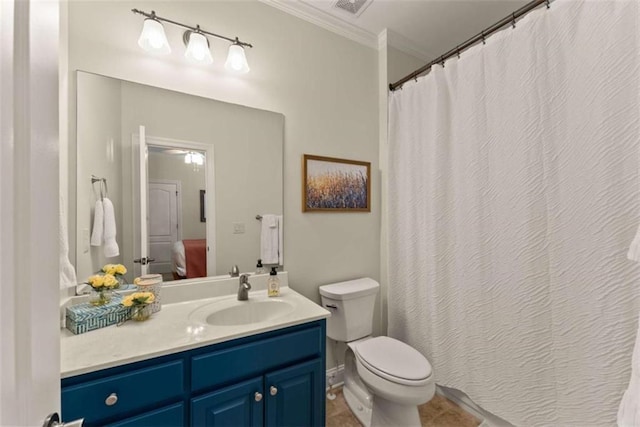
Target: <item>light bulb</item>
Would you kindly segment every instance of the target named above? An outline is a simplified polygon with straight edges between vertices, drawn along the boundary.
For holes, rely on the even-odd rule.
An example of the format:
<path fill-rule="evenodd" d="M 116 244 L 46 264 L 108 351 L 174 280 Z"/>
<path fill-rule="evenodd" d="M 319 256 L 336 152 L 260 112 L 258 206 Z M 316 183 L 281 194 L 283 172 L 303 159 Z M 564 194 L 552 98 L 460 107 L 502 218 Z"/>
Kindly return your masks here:
<path fill-rule="evenodd" d="M 225 68 L 230 71 L 241 73 L 247 73 L 250 69 L 247 62 L 244 49 L 240 44 L 234 43 L 229 48 L 228 55 L 227 59 L 225 63 Z"/>
<path fill-rule="evenodd" d="M 148 18 L 144 20 L 143 28 L 138 41 L 139 46 L 150 52 L 162 54 L 169 54 L 171 50 L 162 25 L 160 22 L 154 19 Z"/>
<path fill-rule="evenodd" d="M 188 45 L 184 56 L 191 61 L 203 64 L 211 64 L 213 60 L 211 53 L 209 49 L 209 44 L 207 38 L 203 34 L 196 32 L 188 32 Z"/>

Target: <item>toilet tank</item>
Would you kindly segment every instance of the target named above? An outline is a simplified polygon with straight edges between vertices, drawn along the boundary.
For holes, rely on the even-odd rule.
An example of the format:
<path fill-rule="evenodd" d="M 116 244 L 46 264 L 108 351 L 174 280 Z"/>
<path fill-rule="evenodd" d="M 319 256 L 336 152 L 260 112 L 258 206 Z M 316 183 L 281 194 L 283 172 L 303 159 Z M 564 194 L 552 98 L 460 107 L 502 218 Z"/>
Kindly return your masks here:
<path fill-rule="evenodd" d="M 374 305 L 379 287 L 379 283 L 369 278 L 363 278 L 348 281 L 324 285 L 319 287 L 322 305 L 331 312 L 331 317 L 327 319 L 327 336 L 335 341 L 347 342 L 362 338 L 372 334 Z"/>

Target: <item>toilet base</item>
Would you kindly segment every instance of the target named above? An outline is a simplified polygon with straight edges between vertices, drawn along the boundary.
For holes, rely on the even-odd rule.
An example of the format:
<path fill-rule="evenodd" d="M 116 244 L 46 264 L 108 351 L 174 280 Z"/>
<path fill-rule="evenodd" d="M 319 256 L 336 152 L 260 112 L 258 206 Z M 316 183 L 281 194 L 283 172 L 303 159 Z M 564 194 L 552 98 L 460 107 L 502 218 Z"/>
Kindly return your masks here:
<path fill-rule="evenodd" d="M 372 418 L 372 407 L 367 405 L 367 400 L 356 396 L 361 393 L 354 392 L 352 389 L 344 387 L 343 391 L 343 395 L 348 406 L 352 413 L 364 427 L 370 427 Z"/>
<path fill-rule="evenodd" d="M 373 400 L 373 404 L 370 427 L 387 427 L 391 426 L 404 427 L 420 427 L 421 425 L 418 408 L 414 405 L 404 405 L 389 401 L 374 395 Z"/>

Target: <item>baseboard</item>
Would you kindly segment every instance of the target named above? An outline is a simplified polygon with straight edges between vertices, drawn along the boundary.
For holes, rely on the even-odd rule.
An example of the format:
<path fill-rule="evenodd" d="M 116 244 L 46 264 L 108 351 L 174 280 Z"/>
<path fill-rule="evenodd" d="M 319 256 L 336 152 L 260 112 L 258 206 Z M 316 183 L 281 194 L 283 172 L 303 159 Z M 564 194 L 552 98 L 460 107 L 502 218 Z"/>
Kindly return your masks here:
<path fill-rule="evenodd" d="M 344 385 L 344 366 L 343 364 L 336 367 L 326 370 L 326 385 L 327 391 L 331 386 L 336 387 Z"/>
<path fill-rule="evenodd" d="M 462 408 L 466 412 L 472 415 L 481 421 L 480 427 L 513 427 L 513 425 L 505 420 L 485 410 L 474 402 L 463 392 L 459 390 L 438 385 L 436 387 L 436 393 L 452 401 Z"/>

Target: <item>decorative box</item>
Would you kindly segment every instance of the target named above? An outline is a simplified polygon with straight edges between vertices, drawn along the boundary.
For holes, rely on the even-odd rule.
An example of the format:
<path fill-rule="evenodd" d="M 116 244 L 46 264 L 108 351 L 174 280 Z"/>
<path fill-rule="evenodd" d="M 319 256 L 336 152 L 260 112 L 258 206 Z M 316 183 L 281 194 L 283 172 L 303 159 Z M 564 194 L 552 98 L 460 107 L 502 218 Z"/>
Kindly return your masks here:
<path fill-rule="evenodd" d="M 110 302 L 101 306 L 94 306 L 89 303 L 84 303 L 72 306 L 66 308 L 66 326 L 73 334 L 81 334 L 86 332 L 116 324 L 130 317 L 130 307 L 121 306 L 122 296 L 116 293 Z"/>
<path fill-rule="evenodd" d="M 150 304 L 151 313 L 155 313 L 161 310 L 161 298 L 162 276 L 159 274 L 149 274 L 140 277 L 135 281 L 137 285 L 138 290 L 142 292 L 150 292 L 154 294 L 154 302 Z"/>

